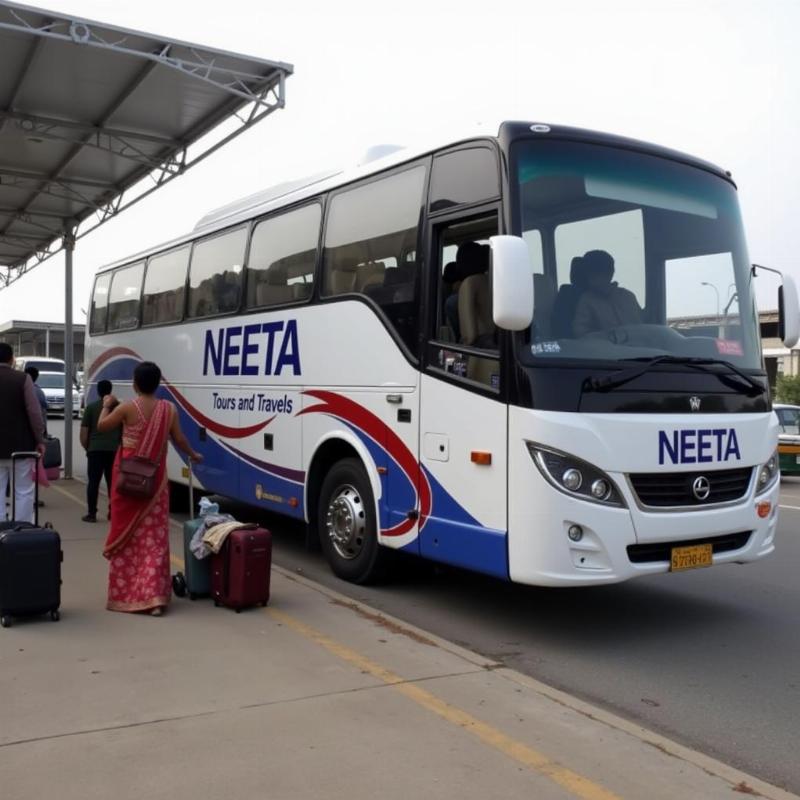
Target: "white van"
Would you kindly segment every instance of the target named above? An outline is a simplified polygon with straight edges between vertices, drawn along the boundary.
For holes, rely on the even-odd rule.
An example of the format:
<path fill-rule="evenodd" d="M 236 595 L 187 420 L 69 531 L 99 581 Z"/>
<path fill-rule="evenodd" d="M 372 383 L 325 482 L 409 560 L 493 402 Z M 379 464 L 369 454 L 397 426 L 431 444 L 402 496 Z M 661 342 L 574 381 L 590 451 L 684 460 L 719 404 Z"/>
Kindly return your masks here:
<path fill-rule="evenodd" d="M 65 372 L 40 372 L 38 377 L 37 384 L 42 390 L 46 399 L 48 417 L 52 414 L 64 415 L 65 393 Z M 72 392 L 72 398 L 73 416 L 77 417 L 80 412 L 80 399 L 78 391 L 73 387 Z"/>
<path fill-rule="evenodd" d="M 15 365 L 18 370 L 23 371 L 31 365 L 40 371 L 38 372 L 65 373 L 65 361 L 55 358 L 32 356 L 22 356 L 15 359 Z"/>

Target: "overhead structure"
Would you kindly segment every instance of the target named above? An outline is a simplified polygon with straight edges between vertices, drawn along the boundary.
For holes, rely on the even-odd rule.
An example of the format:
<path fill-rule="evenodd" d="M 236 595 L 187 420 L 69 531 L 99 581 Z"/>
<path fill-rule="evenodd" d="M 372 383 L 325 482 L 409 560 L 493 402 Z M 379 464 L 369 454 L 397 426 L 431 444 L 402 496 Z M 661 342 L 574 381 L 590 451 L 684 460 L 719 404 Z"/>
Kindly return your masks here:
<path fill-rule="evenodd" d="M 0 0 L 0 291 L 53 254 L 65 249 L 66 271 L 65 298 L 66 352 L 71 361 L 72 251 L 77 240 L 181 174 L 285 104 L 285 80 L 293 71 L 289 64 L 245 56 Z M 65 436 L 65 465 L 68 476 L 71 469 L 70 435 Z"/>

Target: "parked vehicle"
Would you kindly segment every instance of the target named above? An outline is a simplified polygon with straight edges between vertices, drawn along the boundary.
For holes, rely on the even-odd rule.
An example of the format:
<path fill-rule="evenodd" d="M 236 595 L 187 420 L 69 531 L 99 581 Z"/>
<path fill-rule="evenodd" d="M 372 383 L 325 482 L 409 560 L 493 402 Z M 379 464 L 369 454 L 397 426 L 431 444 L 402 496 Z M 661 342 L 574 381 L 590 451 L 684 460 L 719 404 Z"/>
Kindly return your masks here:
<path fill-rule="evenodd" d="M 34 356 L 23 356 L 16 358 L 15 363 L 16 368 L 23 372 L 28 366 L 33 366 L 41 372 L 60 373 L 65 373 L 65 363 L 62 359 Z"/>
<path fill-rule="evenodd" d="M 779 425 L 779 461 L 781 474 L 788 475 L 800 475 L 800 406 L 785 404 L 774 404 L 773 409 L 778 417 Z"/>
<path fill-rule="evenodd" d="M 47 403 L 48 416 L 58 414 L 64 415 L 65 375 L 63 372 L 40 372 L 37 382 L 38 386 L 43 390 Z M 73 416 L 79 416 L 80 410 L 80 399 L 78 391 L 73 387 L 72 392 Z"/>

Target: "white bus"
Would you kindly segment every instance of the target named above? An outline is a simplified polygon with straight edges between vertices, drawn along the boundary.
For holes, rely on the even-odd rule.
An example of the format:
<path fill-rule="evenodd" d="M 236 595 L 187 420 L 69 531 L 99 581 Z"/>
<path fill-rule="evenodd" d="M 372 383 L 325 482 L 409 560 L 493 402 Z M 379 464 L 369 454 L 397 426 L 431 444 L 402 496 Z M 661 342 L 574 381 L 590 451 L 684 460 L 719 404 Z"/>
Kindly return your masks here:
<path fill-rule="evenodd" d="M 353 170 L 280 187 L 209 214 L 190 234 L 100 270 L 93 285 L 87 359 L 90 384 L 109 377 L 125 396 L 137 361 L 155 360 L 163 370 L 163 394 L 176 403 L 192 446 L 205 454 L 196 474 L 204 489 L 304 520 L 315 530 L 335 574 L 361 583 L 378 577 L 394 549 L 519 582 L 542 585 L 592 585 L 685 568 L 752 561 L 773 552 L 778 510 L 777 430 L 762 362 L 753 284 L 734 183 L 726 172 L 695 158 L 636 141 L 575 129 L 509 121 L 492 137 L 471 138 L 421 152 L 398 152 Z M 797 294 L 786 278 L 784 323 L 787 342 L 797 335 Z M 181 482 L 185 465 L 170 451 L 170 479 Z"/>

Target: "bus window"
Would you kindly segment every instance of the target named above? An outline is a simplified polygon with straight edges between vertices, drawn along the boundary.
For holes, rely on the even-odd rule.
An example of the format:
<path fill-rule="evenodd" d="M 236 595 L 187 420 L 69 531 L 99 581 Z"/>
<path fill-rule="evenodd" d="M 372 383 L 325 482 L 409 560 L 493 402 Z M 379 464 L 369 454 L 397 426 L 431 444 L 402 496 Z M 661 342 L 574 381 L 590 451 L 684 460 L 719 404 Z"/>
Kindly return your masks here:
<path fill-rule="evenodd" d="M 450 348 L 433 342 L 430 357 L 435 367 L 486 385 L 496 390 L 499 388 L 499 362 L 497 356 L 497 330 L 492 318 L 489 276 L 490 254 L 489 237 L 497 234 L 498 228 L 497 214 L 493 214 L 476 219 L 456 222 L 438 230 L 438 269 L 436 342 L 452 343 Z M 466 354 L 459 351 L 458 345 L 485 350 L 487 355 Z"/>
<path fill-rule="evenodd" d="M 246 304 L 249 309 L 300 301 L 309 298 L 312 292 L 321 214 L 320 205 L 315 203 L 293 211 L 264 220 L 257 225 L 252 235 L 246 275 Z"/>
<path fill-rule="evenodd" d="M 144 261 L 114 271 L 109 294 L 108 313 L 108 331 L 118 331 L 136 328 L 139 320 L 140 295 L 144 268 Z"/>
<path fill-rule="evenodd" d="M 105 333 L 108 311 L 108 296 L 111 277 L 110 272 L 97 277 L 95 283 L 92 298 L 90 314 L 90 334 L 96 334 Z"/>
<path fill-rule="evenodd" d="M 460 205 L 479 202 L 497 197 L 500 193 L 497 161 L 494 151 L 485 147 L 460 150 L 439 156 L 434 159 L 429 202 L 429 211 L 434 212 Z"/>
<path fill-rule="evenodd" d="M 161 324 L 182 320 L 184 302 L 186 273 L 188 264 L 190 248 L 186 246 L 176 250 L 150 258 L 147 267 L 143 298 L 142 325 Z"/>
<path fill-rule="evenodd" d="M 240 302 L 242 275 L 247 234 L 247 227 L 243 227 L 196 243 L 192 251 L 191 260 L 187 316 L 192 318 L 216 315 L 237 310 Z"/>
<path fill-rule="evenodd" d="M 323 295 L 330 296 L 352 293 L 364 293 L 382 308 L 394 328 L 412 351 L 416 349 L 417 330 L 419 322 L 416 294 L 418 263 L 416 257 L 409 259 L 411 252 L 415 257 L 425 174 L 424 166 L 418 166 L 333 196 L 329 209 L 325 240 L 323 271 Z"/>

